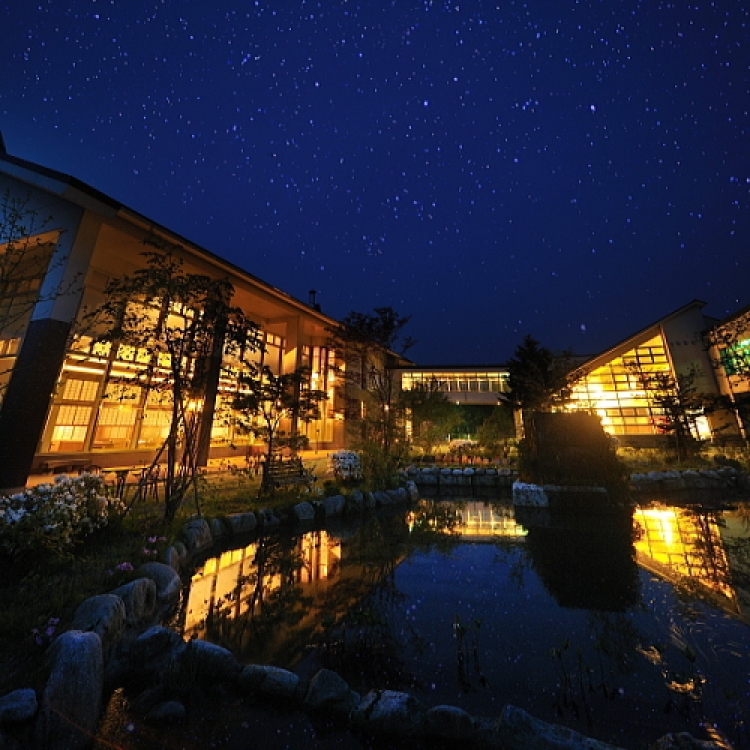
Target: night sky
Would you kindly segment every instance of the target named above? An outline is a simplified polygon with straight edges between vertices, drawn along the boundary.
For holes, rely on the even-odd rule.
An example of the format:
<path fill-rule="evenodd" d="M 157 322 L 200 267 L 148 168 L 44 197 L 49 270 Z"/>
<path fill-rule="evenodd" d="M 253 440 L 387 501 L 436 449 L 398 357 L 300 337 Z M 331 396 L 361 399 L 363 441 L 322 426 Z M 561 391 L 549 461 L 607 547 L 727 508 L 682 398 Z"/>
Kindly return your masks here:
<path fill-rule="evenodd" d="M 386 305 L 413 317 L 407 331 L 420 342 L 409 353 L 420 364 L 501 363 L 528 332 L 547 346 L 595 354 L 695 298 L 707 301 L 706 314 L 721 317 L 750 303 L 749 5 L 746 0 L 552 0 L 488 2 L 477 0 L 328 0 L 321 2 L 281 0 L 14 0 L 0 10 L 0 124 L 9 153 L 70 174 L 304 301 L 313 288 L 324 312 L 336 318 Z"/>

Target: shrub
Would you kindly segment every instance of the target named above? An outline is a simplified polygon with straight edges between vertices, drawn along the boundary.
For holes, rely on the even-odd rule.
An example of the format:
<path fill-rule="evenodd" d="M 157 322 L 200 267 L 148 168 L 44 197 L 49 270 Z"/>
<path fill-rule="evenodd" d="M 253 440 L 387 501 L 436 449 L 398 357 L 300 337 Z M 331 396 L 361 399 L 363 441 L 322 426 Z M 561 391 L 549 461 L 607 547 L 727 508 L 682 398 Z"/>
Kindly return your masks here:
<path fill-rule="evenodd" d="M 348 450 L 340 450 L 331 454 L 330 459 L 331 468 L 335 476 L 340 479 L 355 479 L 357 480 L 362 478 L 362 469 L 360 461 L 360 457 L 357 452 Z"/>
<path fill-rule="evenodd" d="M 53 483 L 45 483 L 10 496 L 0 497 L 0 554 L 13 560 L 45 550 L 59 556 L 63 556 L 73 544 L 108 524 L 112 519 L 120 515 L 124 507 L 120 499 L 108 497 L 103 479 L 96 475 L 84 474 L 78 477 L 57 476 Z"/>

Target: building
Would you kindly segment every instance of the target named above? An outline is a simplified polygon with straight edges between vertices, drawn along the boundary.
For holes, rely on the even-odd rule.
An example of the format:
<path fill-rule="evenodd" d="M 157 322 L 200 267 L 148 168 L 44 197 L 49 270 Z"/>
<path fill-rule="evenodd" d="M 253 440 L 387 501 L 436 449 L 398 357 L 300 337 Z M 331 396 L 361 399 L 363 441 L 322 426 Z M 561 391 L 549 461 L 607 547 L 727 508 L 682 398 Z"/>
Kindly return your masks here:
<path fill-rule="evenodd" d="M 88 465 L 110 467 L 148 464 L 163 440 L 169 419 L 169 405 L 155 403 L 146 393 L 130 393 L 128 398 L 116 397 L 111 388 L 112 379 L 143 366 L 149 354 L 114 345 L 107 350 L 92 351 L 80 337 L 73 343 L 71 335 L 83 312 L 99 306 L 109 280 L 125 277 L 144 265 L 145 240 L 165 242 L 181 260 L 185 273 L 196 273 L 229 281 L 234 291 L 232 300 L 259 326 L 265 350 L 257 358 L 278 374 L 303 366 L 310 368 L 313 388 L 327 392 L 320 419 L 299 428 L 309 436 L 313 448 L 332 449 L 345 446 L 344 415 L 335 386 L 334 355 L 328 346 L 329 329 L 338 322 L 322 313 L 312 299 L 307 305 L 76 179 L 7 154 L 0 138 L 0 196 L 5 195 L 5 210 L 32 222 L 34 217 L 51 217 L 43 226 L 21 228 L 14 240 L 0 245 L 0 454 L 0 488 L 22 487 L 30 473 Z M 214 419 L 210 435 L 210 445 L 204 458 L 242 455 L 251 438 L 237 432 L 227 420 Z M 232 387 L 217 377 L 214 409 L 219 409 Z M 7 261 L 22 242 L 21 264 Z"/>
<path fill-rule="evenodd" d="M 714 325 L 708 332 L 706 338 L 709 349 L 709 355 L 715 367 L 720 390 L 732 404 L 743 439 L 747 440 L 750 435 L 750 305 Z"/>
<path fill-rule="evenodd" d="M 576 371 L 577 379 L 571 389 L 569 409 L 590 411 L 598 415 L 606 432 L 618 438 L 622 444 L 634 447 L 651 447 L 660 445 L 665 439 L 665 412 L 658 404 L 657 389 L 689 389 L 704 397 L 715 397 L 721 394 L 719 380 L 722 376 L 719 358 L 710 355 L 706 337 L 717 321 L 703 316 L 704 302 L 694 300 L 581 364 Z M 710 410 L 695 410 L 690 416 L 694 437 L 703 439 L 720 438 L 733 439 L 739 437 L 739 428 L 734 414 L 729 410 L 718 408 Z"/>
<path fill-rule="evenodd" d="M 445 394 L 448 399 L 456 404 L 471 405 L 497 405 L 500 400 L 504 400 L 509 392 L 507 367 L 501 366 L 422 366 L 413 365 L 398 368 L 402 390 L 410 390 L 420 386 L 429 387 L 433 382 L 437 390 Z"/>
<path fill-rule="evenodd" d="M 664 428 L 665 415 L 653 387 L 655 383 L 674 388 L 679 383 L 710 399 L 724 395 L 736 407 L 699 410 L 689 415 L 694 437 L 732 441 L 746 436 L 750 409 L 750 307 L 720 322 L 703 315 L 704 302 L 694 300 L 593 357 L 575 357 L 575 382 L 570 391 L 567 409 L 593 412 L 599 416 L 605 431 L 629 447 L 653 447 L 662 445 L 666 439 Z M 400 368 L 401 387 L 406 391 L 420 384 L 434 383 L 455 404 L 497 404 L 510 398 L 509 371 L 504 365 L 482 367 L 442 366 Z M 520 435 L 522 421 L 517 418 L 516 423 Z"/>

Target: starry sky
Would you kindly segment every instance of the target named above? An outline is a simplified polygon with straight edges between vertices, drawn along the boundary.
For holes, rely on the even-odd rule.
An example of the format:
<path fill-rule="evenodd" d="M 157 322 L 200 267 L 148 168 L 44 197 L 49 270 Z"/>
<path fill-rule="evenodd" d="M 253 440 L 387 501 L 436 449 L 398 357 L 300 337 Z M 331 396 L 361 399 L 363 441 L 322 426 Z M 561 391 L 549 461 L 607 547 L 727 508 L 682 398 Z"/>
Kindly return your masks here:
<path fill-rule="evenodd" d="M 406 331 L 419 341 L 409 354 L 419 364 L 503 363 L 527 333 L 549 346 L 594 355 L 695 298 L 708 302 L 705 313 L 719 318 L 750 303 L 750 150 L 748 143 L 750 96 L 750 4 L 745 0 L 323 0 L 32 0 L 2 4 L 0 17 L 0 125 L 9 153 L 73 175 L 305 302 L 313 288 L 324 312 L 336 318 L 386 305 L 413 317 Z"/>

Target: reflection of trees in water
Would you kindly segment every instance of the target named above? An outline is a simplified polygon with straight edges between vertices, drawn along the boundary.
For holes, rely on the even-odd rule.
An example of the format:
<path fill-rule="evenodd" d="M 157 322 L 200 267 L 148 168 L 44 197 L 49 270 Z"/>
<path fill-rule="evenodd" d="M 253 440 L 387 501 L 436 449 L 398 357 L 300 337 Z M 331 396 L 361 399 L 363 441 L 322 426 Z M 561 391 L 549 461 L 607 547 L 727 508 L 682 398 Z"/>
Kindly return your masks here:
<path fill-rule="evenodd" d="M 313 599 L 303 596 L 302 588 L 298 584 L 299 572 L 304 564 L 303 558 L 297 551 L 296 540 L 281 535 L 259 537 L 251 573 L 239 577 L 233 592 L 216 601 L 209 612 L 206 623 L 206 633 L 209 640 L 220 643 L 241 657 L 259 657 L 268 651 L 280 628 L 293 628 L 300 623 Z"/>
<path fill-rule="evenodd" d="M 750 612 L 750 534 L 750 502 L 739 503 L 735 512 L 739 526 L 745 536 L 727 536 L 724 541 L 728 557 L 731 561 L 730 580 L 740 603 L 740 607 L 743 612 Z"/>
<path fill-rule="evenodd" d="M 436 549 L 447 553 L 461 540 L 456 528 L 461 524 L 461 503 L 446 504 L 435 501 L 420 501 L 406 517 L 401 514 L 375 519 L 363 527 L 354 540 L 347 544 L 346 566 L 356 566 L 363 573 L 355 578 L 347 578 L 345 570 L 341 579 L 327 592 L 322 609 L 326 614 L 328 630 L 322 651 L 325 665 L 337 671 L 355 687 L 365 688 L 375 684 L 388 688 L 416 687 L 414 676 L 407 671 L 402 653 L 419 654 L 425 647 L 424 641 L 410 622 L 404 607 L 405 596 L 396 587 L 395 569 L 410 552 Z"/>
<path fill-rule="evenodd" d="M 639 590 L 638 568 L 634 558 L 632 510 L 592 516 L 551 516 L 547 525 L 529 526 L 525 547 L 535 569 L 546 588 L 561 606 L 602 611 L 622 612 L 637 603 L 640 595 Z"/>

